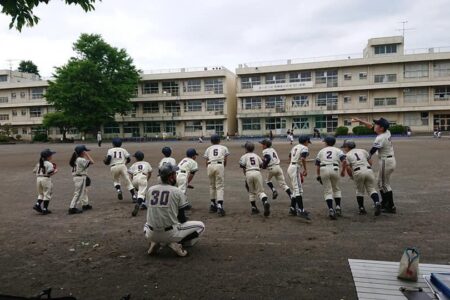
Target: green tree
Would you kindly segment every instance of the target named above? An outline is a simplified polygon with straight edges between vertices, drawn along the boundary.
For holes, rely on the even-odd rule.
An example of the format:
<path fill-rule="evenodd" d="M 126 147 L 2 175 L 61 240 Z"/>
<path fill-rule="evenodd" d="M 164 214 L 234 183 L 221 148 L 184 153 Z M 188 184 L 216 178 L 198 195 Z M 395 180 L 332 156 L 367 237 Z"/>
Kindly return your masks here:
<path fill-rule="evenodd" d="M 28 73 L 35 74 L 39 76 L 40 76 L 38 68 L 31 60 L 27 60 L 27 61 L 22 60 L 19 64 L 18 71 Z"/>
<path fill-rule="evenodd" d="M 61 111 L 74 127 L 83 132 L 98 130 L 102 124 L 113 121 L 116 114 L 124 114 L 132 108 L 130 100 L 134 95 L 134 91 L 140 77 L 138 72 L 131 59 L 124 49 L 118 49 L 105 42 L 100 35 L 92 34 L 82 34 L 74 44 L 74 50 L 77 56 L 70 59 L 67 64 L 57 68 L 54 75 L 55 81 L 49 81 L 49 86 L 45 95 L 48 102 L 54 106 L 56 110 Z"/>
<path fill-rule="evenodd" d="M 12 17 L 9 27 L 10 29 L 14 27 L 19 31 L 21 31 L 24 25 L 30 27 L 32 27 L 38 23 L 40 19 L 32 12 L 36 7 L 43 3 L 48 4 L 50 0 L 0 0 L 0 5 L 2 8 L 1 12 Z M 65 0 L 65 3 L 70 5 L 73 4 L 81 6 L 83 10 L 87 12 L 95 9 L 94 4 L 97 0 Z"/>
<path fill-rule="evenodd" d="M 59 112 L 54 112 L 44 115 L 43 120 L 43 127 L 47 129 L 51 128 L 52 127 L 59 128 L 63 136 L 63 140 L 66 140 L 66 135 L 68 130 L 74 126 L 71 123 L 71 118 L 67 117 L 64 113 L 65 112 L 61 112 L 57 111 Z"/>

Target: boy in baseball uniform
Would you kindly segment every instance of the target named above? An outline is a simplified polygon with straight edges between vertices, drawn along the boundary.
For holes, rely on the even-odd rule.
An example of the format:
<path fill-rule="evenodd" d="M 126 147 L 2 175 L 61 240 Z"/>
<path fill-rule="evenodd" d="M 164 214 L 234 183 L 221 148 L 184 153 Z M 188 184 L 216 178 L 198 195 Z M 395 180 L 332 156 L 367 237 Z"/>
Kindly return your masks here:
<path fill-rule="evenodd" d="M 94 162 L 88 152 L 90 150 L 84 145 L 79 145 L 75 147 L 74 152 L 71 158 L 69 163 L 72 168 L 72 173 L 74 184 L 74 194 L 68 210 L 69 215 L 82 213 L 83 211 L 92 209 L 92 207 L 89 203 L 86 186 L 88 181 L 87 172 L 88 169 Z M 77 208 L 80 201 L 82 205 L 82 210 Z"/>
<path fill-rule="evenodd" d="M 206 161 L 207 173 L 209 179 L 210 185 L 210 197 L 211 201 L 210 206 L 210 213 L 216 213 L 217 212 L 219 216 L 225 216 L 224 203 L 224 170 L 227 163 L 227 158 L 229 154 L 228 148 L 220 144 L 220 136 L 214 133 L 211 137 L 212 146 L 208 147 L 204 153 L 204 157 Z"/>
<path fill-rule="evenodd" d="M 152 172 L 152 168 L 150 164 L 144 160 L 144 153 L 138 150 L 133 156 L 135 157 L 136 161 L 130 168 L 128 171 L 131 177 L 132 183 L 135 189 L 138 191 L 137 196 L 137 202 L 132 212 L 132 216 L 136 216 L 138 212 L 140 207 L 145 208 L 145 203 L 144 205 L 145 198 L 145 194 L 147 190 L 148 182 L 151 176 Z"/>
<path fill-rule="evenodd" d="M 389 121 L 383 118 L 373 121 L 373 124 L 357 118 L 351 120 L 354 122 L 359 122 L 366 125 L 366 127 L 373 129 L 377 136 L 369 153 L 371 157 L 378 152 L 379 163 L 378 178 L 378 186 L 382 199 L 381 203 L 382 211 L 386 213 L 396 213 L 396 208 L 394 204 L 392 188 L 390 182 L 390 178 L 396 167 L 396 162 L 391 138 L 391 134 L 389 130 Z"/>
<path fill-rule="evenodd" d="M 306 158 L 309 156 L 308 144 L 311 144 L 310 137 L 306 135 L 301 135 L 299 138 L 299 144 L 293 147 L 290 152 L 289 156 L 290 162 L 287 172 L 292 184 L 293 190 L 291 198 L 291 203 L 289 211 L 289 215 L 294 216 L 298 216 L 307 220 L 310 220 L 310 214 L 304 209 L 303 202 L 303 192 L 302 185 L 303 177 L 307 176 Z"/>
<path fill-rule="evenodd" d="M 51 213 L 52 212 L 48 209 L 49 203 L 52 197 L 53 188 L 53 184 L 51 178 L 58 171 L 55 164 L 52 163 L 52 157 L 56 152 L 52 151 L 49 149 L 44 149 L 40 154 L 40 158 L 38 163 L 32 172 L 36 175 L 36 184 L 38 195 L 36 204 L 33 207 L 34 210 L 44 215 Z"/>
<path fill-rule="evenodd" d="M 251 204 L 251 214 L 258 214 L 259 211 L 256 205 L 256 198 L 258 198 L 262 201 L 264 209 L 264 216 L 270 216 L 270 205 L 267 196 L 264 192 L 263 183 L 263 179 L 260 170 L 262 164 L 262 160 L 257 154 L 253 153 L 255 147 L 253 143 L 247 141 L 245 145 L 246 153 L 240 158 L 239 163 L 240 167 L 243 169 L 246 179 L 246 187 L 248 191 L 249 195 L 249 199 Z"/>
<path fill-rule="evenodd" d="M 192 188 L 190 184 L 195 174 L 198 170 L 198 164 L 196 161 L 198 154 L 195 149 L 191 148 L 186 151 L 186 157 L 181 160 L 178 165 L 179 169 L 177 173 L 177 184 L 181 191 L 186 195 L 187 188 Z"/>
<path fill-rule="evenodd" d="M 159 171 L 165 164 L 169 163 L 176 166 L 177 165 L 176 161 L 172 156 L 171 158 L 172 151 L 173 150 L 169 147 L 166 146 L 162 148 L 162 151 L 161 151 L 164 156 L 160 161 L 158 165 L 158 183 L 161 183 L 159 175 Z"/>
<path fill-rule="evenodd" d="M 111 141 L 114 147 L 108 150 L 107 155 L 104 160 L 105 165 L 109 165 L 111 168 L 111 173 L 113 177 L 114 182 L 114 186 L 117 192 L 118 199 L 122 201 L 123 197 L 121 186 L 121 181 L 125 183 L 127 188 L 130 192 L 132 196 L 133 202 L 137 202 L 137 199 L 133 185 L 130 180 L 127 169 L 126 164 L 131 163 L 130 154 L 122 147 L 122 140 L 119 138 L 115 138 Z"/>
<path fill-rule="evenodd" d="M 268 170 L 267 184 L 271 190 L 273 194 L 272 200 L 278 198 L 278 193 L 274 186 L 272 182 L 272 178 L 275 178 L 279 185 L 288 195 L 290 200 L 292 196 L 292 193 L 289 187 L 286 183 L 284 175 L 282 170 L 280 166 L 280 160 L 277 151 L 272 147 L 272 143 L 269 139 L 265 139 L 259 142 L 261 144 L 263 149 L 262 154 L 262 159 L 263 161 L 262 168 Z"/>
<path fill-rule="evenodd" d="M 342 197 L 339 185 L 340 177 L 340 165 L 342 161 L 344 170 L 346 167 L 346 156 L 341 149 L 334 147 L 336 140 L 334 136 L 326 136 L 323 141 L 325 145 L 325 147 L 319 151 L 316 159 L 317 181 L 324 186 L 324 198 L 327 204 L 329 211 L 329 217 L 334 220 L 336 219 L 336 215 L 341 216 L 342 212 L 341 205 L 341 199 Z M 333 209 L 333 199 L 334 199 L 336 205 Z"/>
<path fill-rule="evenodd" d="M 341 147 L 346 155 L 347 168 L 342 168 L 341 176 L 345 177 L 345 170 L 354 181 L 356 188 L 356 196 L 359 209 L 359 214 L 363 215 L 367 214 L 364 205 L 364 195 L 366 191 L 373 200 L 375 209 L 375 216 L 379 216 L 381 211 L 381 205 L 379 201 L 379 196 L 375 188 L 375 177 L 372 168 L 372 162 L 369 153 L 365 150 L 356 148 L 355 142 L 351 140 L 346 140 Z"/>

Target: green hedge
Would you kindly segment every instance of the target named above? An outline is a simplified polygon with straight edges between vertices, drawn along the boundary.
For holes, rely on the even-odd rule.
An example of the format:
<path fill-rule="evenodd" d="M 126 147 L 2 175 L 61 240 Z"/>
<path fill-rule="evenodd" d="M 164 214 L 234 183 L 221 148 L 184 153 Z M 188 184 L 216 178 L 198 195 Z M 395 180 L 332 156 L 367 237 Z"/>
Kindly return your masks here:
<path fill-rule="evenodd" d="M 10 141 L 10 138 L 8 136 L 4 135 L 0 135 L 0 143 L 6 143 Z"/>
<path fill-rule="evenodd" d="M 373 129 L 368 128 L 365 126 L 357 126 L 353 128 L 352 131 L 354 135 L 375 135 Z"/>
<path fill-rule="evenodd" d="M 34 135 L 32 140 L 35 142 L 46 142 L 48 141 L 48 137 L 46 133 L 38 133 Z"/>
<path fill-rule="evenodd" d="M 406 127 L 402 125 L 398 124 L 399 125 L 394 125 L 390 126 L 389 131 L 390 129 L 391 134 L 405 134 L 406 132 Z"/>
<path fill-rule="evenodd" d="M 337 137 L 338 136 L 343 136 L 348 135 L 349 130 L 348 127 L 342 126 L 341 126 L 337 128 L 335 132 L 335 136 Z"/>

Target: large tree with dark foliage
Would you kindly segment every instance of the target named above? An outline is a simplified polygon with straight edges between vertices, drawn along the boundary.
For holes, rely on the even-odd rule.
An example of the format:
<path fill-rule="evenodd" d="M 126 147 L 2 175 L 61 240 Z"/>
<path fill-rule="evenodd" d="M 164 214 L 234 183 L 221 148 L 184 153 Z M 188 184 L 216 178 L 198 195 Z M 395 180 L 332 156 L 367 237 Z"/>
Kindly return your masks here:
<path fill-rule="evenodd" d="M 36 65 L 30 60 L 24 61 L 26 60 L 22 60 L 19 64 L 18 71 L 28 73 L 34 74 L 40 76 L 39 71 L 37 65 Z"/>

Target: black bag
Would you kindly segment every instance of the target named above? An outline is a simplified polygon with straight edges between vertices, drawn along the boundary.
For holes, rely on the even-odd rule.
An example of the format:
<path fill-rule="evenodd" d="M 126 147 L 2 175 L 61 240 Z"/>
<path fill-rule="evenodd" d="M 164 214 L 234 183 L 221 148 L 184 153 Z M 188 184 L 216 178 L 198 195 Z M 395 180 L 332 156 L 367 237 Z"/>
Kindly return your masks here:
<path fill-rule="evenodd" d="M 90 177 L 86 176 L 86 187 L 92 186 L 91 185 L 91 181 Z"/>

